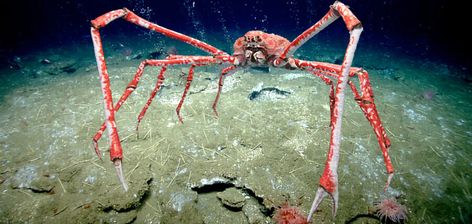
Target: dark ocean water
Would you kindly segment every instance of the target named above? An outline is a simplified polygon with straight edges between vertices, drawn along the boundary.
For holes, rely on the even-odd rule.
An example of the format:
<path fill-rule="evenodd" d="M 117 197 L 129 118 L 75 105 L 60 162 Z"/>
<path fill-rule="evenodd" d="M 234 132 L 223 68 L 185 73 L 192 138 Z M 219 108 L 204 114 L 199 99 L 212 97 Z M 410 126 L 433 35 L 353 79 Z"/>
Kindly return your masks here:
<path fill-rule="evenodd" d="M 163 88 L 143 121 L 140 139 L 135 134 L 135 119 L 156 82 L 157 68 L 146 68 L 140 84 L 118 114 L 117 120 L 124 150 L 124 170 L 132 188 L 126 195 L 121 191 L 111 162 L 98 160 L 90 146 L 91 138 L 97 131 L 104 114 L 90 31 L 90 21 L 108 11 L 126 7 L 145 19 L 204 41 L 231 54 L 233 42 L 249 30 L 260 30 L 281 35 L 290 40 L 318 21 L 328 10 L 334 0 L 248 0 L 234 1 L 212 0 L 182 0 L 28 1 L 1 1 L 0 75 L 0 223 L 63 223 L 73 220 L 78 223 L 114 222 L 121 223 L 271 223 L 276 207 L 286 203 L 299 206 L 304 213 L 310 208 L 326 156 L 329 134 L 328 86 L 300 71 L 274 69 L 269 73 L 257 70 L 241 70 L 226 79 L 217 119 L 211 112 L 210 105 L 216 91 L 220 65 L 196 68 L 195 79 L 183 108 L 185 124 L 177 123 L 175 108 L 181 96 L 188 66 L 170 68 Z M 340 165 L 340 207 L 336 219 L 331 218 L 329 199 L 315 215 L 313 223 L 344 223 L 371 212 L 374 202 L 385 197 L 395 197 L 406 206 L 410 223 L 469 223 L 472 218 L 472 82 L 470 40 L 463 32 L 470 27 L 467 8 L 455 1 L 345 0 L 364 27 L 353 64 L 369 71 L 378 110 L 392 143 L 391 154 L 396 173 L 388 193 L 383 192 L 386 174 L 375 136 L 349 92 L 347 96 Z M 101 29 L 115 102 L 135 72 L 140 62 L 148 56 L 174 50 L 183 55 L 206 55 L 198 49 L 120 20 L 116 21 Z M 296 58 L 340 64 L 349 36 L 343 21 L 338 19 L 296 52 Z M 228 209 L 221 202 L 235 192 L 246 197 L 244 208 Z M 359 219 L 356 223 L 378 223 L 375 219 Z M 107 156 L 105 137 L 98 143 Z M 261 99 L 250 99 L 257 94 Z"/>
<path fill-rule="evenodd" d="M 89 21 L 99 15 L 110 10 L 127 7 L 145 18 L 164 26 L 205 40 L 205 32 L 222 33 L 221 39 L 231 42 L 248 30 L 257 29 L 282 34 L 291 40 L 326 13 L 328 6 L 334 1 L 328 0 L 251 0 L 232 1 L 210 0 L 152 1 L 148 0 L 66 1 L 31 1 L 2 1 L 2 29 L 4 34 L 0 38 L 0 46 L 4 54 L 11 55 L 21 50 L 26 51 L 46 46 L 56 46 L 88 38 Z M 420 0 L 416 1 L 394 0 L 367 1 L 361 0 L 345 0 L 344 4 L 349 5 L 364 25 L 363 44 L 383 44 L 393 48 L 398 48 L 415 56 L 436 59 L 455 63 L 470 70 L 472 57 L 463 50 L 471 46 L 470 41 L 463 32 L 468 22 L 466 7 L 462 7 L 460 2 L 443 0 Z M 137 31 L 130 25 L 125 25 L 118 22 L 106 31 L 120 33 L 124 32 L 131 33 Z M 345 33 L 344 26 L 338 24 L 324 31 L 329 39 Z M 137 34 L 147 32 L 139 28 Z"/>

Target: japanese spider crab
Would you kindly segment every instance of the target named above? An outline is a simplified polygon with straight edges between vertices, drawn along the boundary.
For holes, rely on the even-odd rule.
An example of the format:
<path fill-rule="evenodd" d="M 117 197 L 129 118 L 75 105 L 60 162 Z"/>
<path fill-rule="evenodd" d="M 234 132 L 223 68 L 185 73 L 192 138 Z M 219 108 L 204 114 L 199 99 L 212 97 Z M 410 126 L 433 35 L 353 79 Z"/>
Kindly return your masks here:
<path fill-rule="evenodd" d="M 292 41 L 280 36 L 259 31 L 249 31 L 242 37 L 238 38 L 234 44 L 234 53 L 231 55 L 201 41 L 150 22 L 138 16 L 126 8 L 111 11 L 91 21 L 91 32 L 105 106 L 105 121 L 93 139 L 96 154 L 101 158 L 97 142 L 107 128 L 110 144 L 110 159 L 114 163 L 119 180 L 124 190 L 128 189 L 122 170 L 122 148 L 115 121 L 115 114 L 128 97 L 136 88 L 146 66 L 160 66 L 161 70 L 156 84 L 147 102 L 138 117 L 138 125 L 156 94 L 164 81 L 164 74 L 168 66 L 185 64 L 190 66 L 185 89 L 176 110 L 180 122 L 182 122 L 180 110 L 191 84 L 195 67 L 216 64 L 228 64 L 229 66 L 223 69 L 219 77 L 218 91 L 212 107 L 217 116 L 216 108 L 222 88 L 224 78 L 232 74 L 239 68 L 251 66 L 269 66 L 294 70 L 304 70 L 322 79 L 330 88 L 331 137 L 326 163 L 307 221 L 311 220 L 313 214 L 326 196 L 330 196 L 332 200 L 332 212 L 335 216 L 338 205 L 337 170 L 340 151 L 342 114 L 344 107 L 345 88 L 349 84 L 355 99 L 374 130 L 383 155 L 388 175 L 385 189 L 390 185 L 394 170 L 388 153 L 390 142 L 383 127 L 374 102 L 373 93 L 367 71 L 360 68 L 351 67 L 352 62 L 358 41 L 363 28 L 361 23 L 345 4 L 336 1 L 330 8 L 326 15 Z M 110 83 L 99 30 L 118 18 L 122 18 L 129 22 L 164 35 L 184 42 L 207 52 L 210 56 L 171 55 L 162 60 L 145 60 L 141 62 L 133 79 L 129 83 L 118 102 L 113 105 Z M 348 45 L 341 65 L 312 61 L 299 60 L 293 57 L 294 52 L 307 41 L 340 17 L 342 18 L 350 34 Z M 358 76 L 361 93 L 357 90 L 356 86 L 350 79 Z"/>

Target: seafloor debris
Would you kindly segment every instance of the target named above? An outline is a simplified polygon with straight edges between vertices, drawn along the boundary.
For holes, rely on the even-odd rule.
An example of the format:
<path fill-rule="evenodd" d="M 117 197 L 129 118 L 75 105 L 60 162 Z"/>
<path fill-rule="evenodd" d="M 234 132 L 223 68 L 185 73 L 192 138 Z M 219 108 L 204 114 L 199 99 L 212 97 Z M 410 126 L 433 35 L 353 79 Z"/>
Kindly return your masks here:
<path fill-rule="evenodd" d="M 0 52 L 0 67 L 6 66 L 7 67 L 14 70 L 19 70 L 23 68 L 24 67 L 22 61 L 20 57 L 16 56 L 10 57 L 12 56 L 3 55 L 2 53 L 4 52 Z"/>
<path fill-rule="evenodd" d="M 369 72 L 377 73 L 381 75 L 385 76 L 396 81 L 404 81 L 406 76 L 407 76 L 403 71 L 397 68 L 393 67 L 386 66 L 372 65 L 365 65 L 361 67 Z"/>
<path fill-rule="evenodd" d="M 23 188 L 31 190 L 32 192 L 39 193 L 48 193 L 52 191 L 54 187 L 54 181 L 48 178 L 44 177 L 45 178 L 40 178 L 36 179 L 27 185 L 21 185 L 21 183 L 15 182 L 12 183 L 11 187 L 14 189 L 19 189 Z"/>
<path fill-rule="evenodd" d="M 240 191 L 235 188 L 229 188 L 221 192 L 217 192 L 217 197 L 222 201 L 223 205 L 230 209 L 241 210 L 244 205 L 245 205 L 246 199 L 244 195 Z"/>
<path fill-rule="evenodd" d="M 255 193 L 253 189 L 239 182 L 237 178 L 225 176 L 227 177 L 216 177 L 209 179 L 203 179 L 198 183 L 191 185 L 191 188 L 199 194 L 206 194 L 211 193 L 216 194 L 216 196 L 221 202 L 223 206 L 229 210 L 234 211 L 243 212 L 250 224 L 263 223 L 269 223 L 269 217 L 272 213 L 272 207 L 265 207 L 263 196 Z"/>
<path fill-rule="evenodd" d="M 252 67 L 249 69 L 265 73 L 270 73 L 270 67 Z"/>
<path fill-rule="evenodd" d="M 399 81 L 404 81 L 405 77 L 403 75 L 399 74 L 395 74 L 393 77 L 394 80 Z"/>
<path fill-rule="evenodd" d="M 11 187 L 14 189 L 28 189 L 36 193 L 51 192 L 55 185 L 56 180 L 55 180 L 54 176 L 50 176 L 50 175 L 39 170 L 37 166 L 32 165 L 28 165 L 18 170 L 11 180 Z"/>
<path fill-rule="evenodd" d="M 181 192 L 175 192 L 171 193 L 171 198 L 169 201 L 169 202 L 172 206 L 172 207 L 175 211 L 179 212 L 183 211 L 184 208 L 186 204 L 191 204 L 187 202 L 196 202 L 198 197 L 198 195 L 196 192 L 192 191 L 185 191 Z"/>
<path fill-rule="evenodd" d="M 142 58 L 142 53 L 140 52 L 137 53 L 130 56 L 130 59 L 137 60 Z"/>
<path fill-rule="evenodd" d="M 435 99 L 438 94 L 437 91 L 430 89 L 425 91 L 424 90 L 421 94 L 421 97 L 426 100 L 431 100 Z"/>
<path fill-rule="evenodd" d="M 215 178 L 207 179 L 205 178 L 200 180 L 200 182 L 191 184 L 190 188 L 198 193 L 212 191 L 211 189 L 217 188 L 221 186 L 224 189 L 231 186 L 235 186 L 235 182 L 234 184 L 235 179 L 234 178 L 220 177 L 213 177 Z"/>
<path fill-rule="evenodd" d="M 147 59 L 160 59 L 166 57 L 170 55 L 176 55 L 178 52 L 176 47 L 172 46 L 171 46 L 167 48 L 161 48 L 159 49 L 148 53 L 147 57 L 149 58 Z"/>
<path fill-rule="evenodd" d="M 137 193 L 131 194 L 122 194 L 122 192 L 119 192 L 120 196 L 118 197 L 115 193 L 105 192 L 103 193 L 107 195 L 104 198 L 100 199 L 101 203 L 100 204 L 100 209 L 106 212 L 113 210 L 119 212 L 123 212 L 133 210 L 139 208 L 142 204 L 146 195 L 148 194 L 150 189 L 150 185 L 152 181 L 152 177 L 149 175 L 147 178 L 139 180 L 142 181 L 140 185 L 134 183 L 134 189 L 130 189 Z"/>
<path fill-rule="evenodd" d="M 151 52 L 148 55 L 148 59 L 159 59 L 164 53 L 163 49 L 159 49 L 159 50 Z"/>
<path fill-rule="evenodd" d="M 63 72 L 69 73 L 67 74 L 74 73 L 77 69 L 77 64 L 75 63 L 68 63 L 70 64 L 66 64 L 63 66 L 59 67 L 59 69 Z"/>
<path fill-rule="evenodd" d="M 55 75 L 59 75 L 63 73 L 70 74 L 71 74 L 77 71 L 80 67 L 79 63 L 75 60 L 71 60 L 55 61 L 44 58 L 40 62 L 43 66 L 41 69 L 34 72 L 33 77 L 36 77 L 44 73 L 55 76 Z"/>
<path fill-rule="evenodd" d="M 292 93 L 291 92 L 279 89 L 280 88 L 274 87 L 266 87 L 259 90 L 255 90 L 249 94 L 248 98 L 252 101 L 257 100 L 272 100 L 277 99 L 284 98 L 288 95 Z"/>
<path fill-rule="evenodd" d="M 267 219 L 268 219 L 261 211 L 261 206 L 256 200 L 252 199 L 247 199 L 249 200 L 246 200 L 245 204 L 242 208 L 242 210 L 244 214 L 247 218 L 249 224 L 253 224 L 268 223 Z"/>
<path fill-rule="evenodd" d="M 45 65 L 53 63 L 49 60 L 50 59 L 44 58 L 40 60 L 40 63 Z"/>

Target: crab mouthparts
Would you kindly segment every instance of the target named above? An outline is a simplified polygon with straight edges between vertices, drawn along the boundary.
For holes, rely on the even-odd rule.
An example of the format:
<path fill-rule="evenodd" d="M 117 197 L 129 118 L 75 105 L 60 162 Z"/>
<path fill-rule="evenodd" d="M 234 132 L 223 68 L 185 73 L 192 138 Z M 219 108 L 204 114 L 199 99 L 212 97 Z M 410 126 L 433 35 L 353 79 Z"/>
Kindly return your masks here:
<path fill-rule="evenodd" d="M 250 61 L 251 63 L 260 64 L 264 64 L 266 60 L 265 55 L 261 50 L 262 49 L 248 49 L 245 54 L 247 61 Z"/>

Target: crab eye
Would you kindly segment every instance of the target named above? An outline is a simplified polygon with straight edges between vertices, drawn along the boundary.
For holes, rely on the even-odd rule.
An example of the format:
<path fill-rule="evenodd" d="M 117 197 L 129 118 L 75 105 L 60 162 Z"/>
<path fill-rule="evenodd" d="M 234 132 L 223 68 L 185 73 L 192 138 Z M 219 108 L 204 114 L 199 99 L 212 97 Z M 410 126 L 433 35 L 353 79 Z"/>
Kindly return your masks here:
<path fill-rule="evenodd" d="M 244 40 L 247 42 L 249 38 L 246 36 L 244 36 Z"/>
<path fill-rule="evenodd" d="M 261 42 L 261 40 L 260 36 L 255 36 L 255 40 L 258 42 Z"/>

